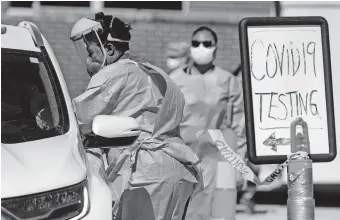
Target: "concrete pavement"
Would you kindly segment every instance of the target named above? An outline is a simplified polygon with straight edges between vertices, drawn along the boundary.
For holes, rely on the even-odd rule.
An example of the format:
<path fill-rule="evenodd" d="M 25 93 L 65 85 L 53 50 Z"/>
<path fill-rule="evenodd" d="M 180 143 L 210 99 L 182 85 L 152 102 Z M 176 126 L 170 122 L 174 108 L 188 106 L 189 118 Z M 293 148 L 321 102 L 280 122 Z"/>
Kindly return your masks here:
<path fill-rule="evenodd" d="M 243 207 L 239 205 L 237 207 L 237 211 L 236 220 L 287 220 L 287 206 L 273 205 L 258 205 L 254 208 L 256 209 L 256 214 L 252 215 L 244 213 L 243 211 Z M 340 208 L 316 207 L 315 210 L 315 220 L 340 220 Z"/>

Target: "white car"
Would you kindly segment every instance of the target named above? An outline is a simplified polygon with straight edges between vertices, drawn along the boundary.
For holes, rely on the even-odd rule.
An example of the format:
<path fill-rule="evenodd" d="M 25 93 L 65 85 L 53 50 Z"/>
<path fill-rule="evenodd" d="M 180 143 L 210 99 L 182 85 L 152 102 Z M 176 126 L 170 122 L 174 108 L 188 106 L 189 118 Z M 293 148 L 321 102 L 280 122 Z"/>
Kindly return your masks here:
<path fill-rule="evenodd" d="M 24 21 L 17 26 L 1 25 L 1 32 L 1 134 L 1 219 L 59 219 L 112 220 L 112 200 L 110 190 L 106 182 L 100 156 L 90 151 L 83 146 L 72 104 L 60 67 L 50 46 L 37 27 L 32 23 Z M 92 124 L 96 135 L 87 138 L 87 148 L 92 148 L 116 146 L 125 142 L 134 141 L 140 132 L 137 122 L 131 118 L 108 116 L 97 116 Z M 111 125 L 115 126 L 113 130 Z"/>

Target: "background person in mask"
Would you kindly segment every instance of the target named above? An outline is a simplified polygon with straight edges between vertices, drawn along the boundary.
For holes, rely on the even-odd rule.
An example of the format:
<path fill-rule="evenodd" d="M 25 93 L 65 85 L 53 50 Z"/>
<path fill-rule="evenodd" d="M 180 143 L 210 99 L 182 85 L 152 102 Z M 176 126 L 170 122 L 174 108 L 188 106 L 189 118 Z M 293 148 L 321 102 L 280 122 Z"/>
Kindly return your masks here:
<path fill-rule="evenodd" d="M 155 220 L 168 219 L 181 220 L 184 215 L 185 205 L 193 191 L 194 185 L 197 181 L 193 169 L 188 166 L 197 163 L 198 159 L 189 147 L 185 145 L 179 134 L 179 126 L 183 116 L 184 98 L 179 89 L 164 71 L 139 58 L 135 57 L 129 52 L 130 26 L 118 19 L 101 13 L 96 15 L 96 20 L 84 18 L 77 22 L 73 29 L 71 38 L 75 43 L 78 50 L 80 46 L 86 45 L 87 54 L 82 58 L 84 63 L 89 67 L 89 63 L 99 63 L 100 67 L 97 72 L 91 72 L 92 76 L 86 92 L 74 100 L 78 122 L 83 132 L 91 133 L 91 124 L 95 115 L 105 115 L 128 116 L 135 118 L 138 122 L 142 131 L 137 141 L 133 145 L 111 150 L 109 154 L 108 181 L 113 183 L 112 187 L 115 191 L 116 198 L 114 208 L 116 219 L 126 219 Z M 84 98 L 85 93 L 92 94 Z"/>
<path fill-rule="evenodd" d="M 183 67 L 188 64 L 189 58 L 189 51 L 190 47 L 188 43 L 184 42 L 172 42 L 168 44 L 166 54 L 165 62 L 166 66 L 170 73 L 176 69 L 182 67 Z"/>
<path fill-rule="evenodd" d="M 216 173 L 217 161 L 222 160 L 221 155 L 213 146 L 207 146 L 195 143 L 197 132 L 206 128 L 221 129 L 228 144 L 238 153 L 244 158 L 246 147 L 246 142 L 244 128 L 244 114 L 242 90 L 241 85 L 234 75 L 214 65 L 217 47 L 217 36 L 215 32 L 208 27 L 202 26 L 195 30 L 192 35 L 192 44 L 190 50 L 190 54 L 193 62 L 186 67 L 178 69 L 169 75 L 180 88 L 184 95 L 186 103 L 184 110 L 183 120 L 180 127 L 181 136 L 184 140 L 200 157 L 201 161 L 200 165 L 203 177 L 203 185 L 194 194 L 189 204 L 186 218 L 187 220 L 206 219 L 210 219 L 211 209 L 216 181 Z M 244 184 L 239 174 L 239 179 L 238 184 Z M 236 192 L 234 200 L 236 205 L 236 203 Z M 225 207 L 232 209 L 232 207 Z"/>

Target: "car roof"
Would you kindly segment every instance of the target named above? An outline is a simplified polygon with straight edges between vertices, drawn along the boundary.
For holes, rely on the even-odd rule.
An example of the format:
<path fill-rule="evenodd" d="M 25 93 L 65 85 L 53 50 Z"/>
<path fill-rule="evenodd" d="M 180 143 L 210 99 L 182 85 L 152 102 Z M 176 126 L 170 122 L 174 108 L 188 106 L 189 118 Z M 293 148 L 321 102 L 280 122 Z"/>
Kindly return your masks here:
<path fill-rule="evenodd" d="M 30 33 L 26 28 L 8 25 L 5 25 L 1 24 L 3 30 L 4 26 L 6 30 L 5 29 L 4 34 L 2 30 L 1 37 L 1 48 L 14 49 L 19 50 L 32 51 L 37 52 L 41 52 L 39 48 L 35 45 L 34 41 Z"/>

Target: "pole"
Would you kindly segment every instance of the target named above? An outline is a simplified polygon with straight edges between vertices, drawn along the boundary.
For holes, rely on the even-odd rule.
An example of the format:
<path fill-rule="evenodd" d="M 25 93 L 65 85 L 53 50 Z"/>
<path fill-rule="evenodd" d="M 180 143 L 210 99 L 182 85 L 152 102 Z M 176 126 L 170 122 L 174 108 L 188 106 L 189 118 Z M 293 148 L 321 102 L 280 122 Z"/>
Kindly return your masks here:
<path fill-rule="evenodd" d="M 315 216 L 315 201 L 313 197 L 313 184 L 312 165 L 312 161 L 308 158 L 303 158 L 293 158 L 289 161 L 288 168 L 288 189 L 287 210 L 288 220 L 314 220 Z M 306 122 L 301 119 L 303 118 L 297 118 L 291 125 L 291 153 L 295 153 L 299 151 L 310 153 L 310 149 L 308 131 L 308 126 Z M 303 132 L 296 133 L 296 126 L 302 126 Z"/>
<path fill-rule="evenodd" d="M 218 161 L 217 166 L 216 181 L 216 185 L 214 191 L 214 198 L 212 204 L 211 216 L 210 220 L 235 220 L 236 210 L 237 195 L 236 182 L 236 170 L 226 161 Z"/>

